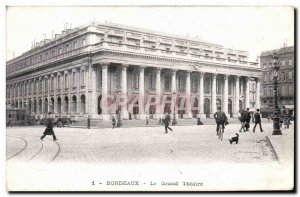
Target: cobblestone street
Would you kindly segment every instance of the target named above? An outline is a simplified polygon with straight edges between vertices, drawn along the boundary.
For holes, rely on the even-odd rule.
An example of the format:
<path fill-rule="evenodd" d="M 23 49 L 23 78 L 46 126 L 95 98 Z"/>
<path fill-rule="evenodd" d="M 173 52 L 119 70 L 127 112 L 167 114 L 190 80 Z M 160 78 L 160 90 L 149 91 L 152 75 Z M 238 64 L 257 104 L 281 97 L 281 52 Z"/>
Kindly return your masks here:
<path fill-rule="evenodd" d="M 84 162 L 88 163 L 101 162 L 126 162 L 141 163 L 156 162 L 187 163 L 191 162 L 195 163 L 216 162 L 266 162 L 275 161 L 275 156 L 271 148 L 266 139 L 266 136 L 271 134 L 271 125 L 264 125 L 265 132 L 256 131 L 256 133 L 250 132 L 238 132 L 239 125 L 230 125 L 226 128 L 223 141 L 221 141 L 217 138 L 214 125 L 194 126 L 175 126 L 173 132 L 164 133 L 164 127 L 116 128 L 118 129 L 93 129 L 63 128 L 55 128 L 55 132 L 59 140 L 55 143 L 49 135 L 43 142 L 39 139 L 44 129 L 43 127 L 27 128 L 7 128 L 7 160 L 20 160 L 66 162 Z M 228 139 L 236 135 L 235 133 L 240 133 L 240 139 L 239 144 L 230 144 Z"/>
<path fill-rule="evenodd" d="M 22 177 L 19 173 L 39 179 L 46 177 L 50 180 L 55 179 L 56 175 L 67 174 L 69 178 L 73 180 L 73 176 L 82 181 L 86 179 L 97 175 L 101 177 L 129 177 L 137 175 L 144 178 L 153 176 L 152 172 L 160 177 L 168 176 L 174 172 L 168 170 L 181 168 L 175 172 L 184 173 L 187 177 L 195 175 L 203 177 L 213 182 L 208 174 L 213 173 L 221 182 L 224 177 L 216 174 L 220 169 L 225 176 L 239 177 L 235 170 L 246 168 L 244 185 L 248 185 L 254 175 L 258 180 L 256 184 L 263 188 L 263 185 L 259 185 L 260 175 L 262 181 L 270 176 L 274 176 L 274 165 L 278 167 L 277 157 L 267 136 L 272 134 L 272 124 L 263 124 L 264 132 L 255 131 L 257 133 L 249 132 L 238 132 L 240 124 L 231 124 L 226 127 L 223 142 L 216 137 L 215 125 L 191 126 L 173 126 L 173 132 L 164 133 L 164 127 L 150 127 L 103 129 L 63 128 L 54 128 L 58 141 L 52 141 L 52 136 L 48 136 L 41 142 L 39 138 L 44 131 L 44 127 L 31 127 L 23 128 L 19 127 L 7 128 L 7 158 L 8 176 L 10 180 Z M 240 140 L 238 144 L 230 144 L 228 139 L 235 136 L 235 132 L 240 134 Z M 109 188 L 91 188 L 81 186 L 78 187 L 84 190 L 109 190 Z M 45 187 L 49 190 L 54 190 L 67 183 L 65 182 L 58 187 L 56 182 L 52 187 Z M 150 171 L 145 171 L 143 167 L 151 165 Z M 21 179 L 12 183 L 11 188 L 22 180 Z M 44 186 L 38 187 L 36 185 L 32 188 L 43 190 Z M 216 187 L 212 185 L 203 190 L 208 190 Z M 26 189 L 33 186 L 23 183 Z M 232 188 L 245 188 L 237 185 Z M 293 132 L 292 128 L 284 132 Z M 220 188 L 228 189 L 224 184 Z M 165 169 L 164 166 L 172 166 Z M 206 169 L 205 173 L 200 169 Z M 159 170 L 153 170 L 158 167 L 159 165 Z M 112 167 L 121 165 L 123 167 Z M 112 171 L 112 175 L 107 173 Z M 120 168 L 124 171 L 119 172 Z M 248 169 L 257 169 L 252 171 Z M 162 189 L 158 187 L 154 189 Z"/>

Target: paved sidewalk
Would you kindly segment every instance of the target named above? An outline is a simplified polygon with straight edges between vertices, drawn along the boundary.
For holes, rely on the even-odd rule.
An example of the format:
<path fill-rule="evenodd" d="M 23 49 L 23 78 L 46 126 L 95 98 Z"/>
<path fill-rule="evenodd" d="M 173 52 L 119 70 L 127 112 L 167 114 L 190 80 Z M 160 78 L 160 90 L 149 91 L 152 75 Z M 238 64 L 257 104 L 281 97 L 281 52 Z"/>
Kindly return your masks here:
<path fill-rule="evenodd" d="M 288 129 L 281 128 L 282 134 L 283 135 L 271 135 L 267 136 L 277 157 L 278 161 L 283 164 L 292 164 L 294 160 L 294 140 L 295 142 L 294 133 L 294 124 Z"/>

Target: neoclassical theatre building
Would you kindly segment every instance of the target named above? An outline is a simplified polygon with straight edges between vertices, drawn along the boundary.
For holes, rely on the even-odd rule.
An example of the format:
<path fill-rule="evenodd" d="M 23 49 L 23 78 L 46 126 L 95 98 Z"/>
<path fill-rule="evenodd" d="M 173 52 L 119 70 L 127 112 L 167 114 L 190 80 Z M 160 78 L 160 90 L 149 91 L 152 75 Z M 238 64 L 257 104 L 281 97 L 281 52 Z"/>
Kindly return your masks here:
<path fill-rule="evenodd" d="M 138 119 L 157 118 L 168 112 L 180 118 L 211 117 L 219 105 L 231 117 L 236 117 L 240 109 L 249 107 L 254 109 L 260 107 L 260 77 L 261 70 L 258 63 L 248 61 L 248 52 L 244 51 L 225 48 L 220 45 L 211 43 L 195 38 L 186 37 L 111 23 L 99 23 L 93 22 L 77 28 L 65 29 L 61 34 L 57 34 L 51 39 L 46 39 L 33 45 L 32 49 L 7 62 L 6 73 L 6 104 L 14 108 L 23 108 L 36 117 L 43 117 L 49 112 L 53 112 L 56 116 L 67 117 L 79 120 L 89 117 L 108 120 L 119 112 L 124 120 L 130 117 Z"/>

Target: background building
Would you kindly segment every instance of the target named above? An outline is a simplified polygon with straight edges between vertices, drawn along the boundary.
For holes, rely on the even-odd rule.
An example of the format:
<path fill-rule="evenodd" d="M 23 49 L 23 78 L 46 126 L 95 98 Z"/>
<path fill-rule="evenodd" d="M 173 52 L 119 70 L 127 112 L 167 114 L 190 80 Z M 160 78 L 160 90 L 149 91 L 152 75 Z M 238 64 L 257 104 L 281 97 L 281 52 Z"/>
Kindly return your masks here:
<path fill-rule="evenodd" d="M 273 98 L 274 98 L 273 87 L 274 89 L 273 80 L 273 75 L 274 71 L 272 67 L 273 60 L 272 55 L 276 52 L 279 56 L 279 60 L 278 65 L 279 63 L 280 69 L 278 75 L 278 82 L 279 98 L 278 102 L 280 109 L 284 106 L 292 111 L 293 111 L 294 107 L 294 80 L 295 82 L 294 75 L 294 47 L 292 46 L 290 47 L 285 47 L 278 49 L 273 50 L 265 51 L 261 53 L 260 62 L 262 68 L 261 89 L 261 103 L 262 113 L 265 115 L 273 112 L 274 103 Z"/>
<path fill-rule="evenodd" d="M 219 105 L 231 117 L 237 117 L 240 109 L 248 107 L 260 108 L 259 95 L 261 71 L 258 63 L 248 61 L 248 52 L 239 50 L 228 49 L 216 44 L 197 39 L 116 24 L 110 23 L 93 23 L 72 29 L 66 29 L 60 34 L 51 39 L 47 39 L 34 44 L 33 48 L 20 56 L 7 62 L 6 77 L 7 81 L 6 104 L 18 108 L 24 108 L 29 112 L 38 117 L 42 117 L 51 110 L 56 116 L 64 116 L 79 119 L 85 118 L 89 115 L 94 118 L 107 119 L 117 113 L 121 113 L 122 118 L 128 119 L 129 113 L 133 118 L 144 119 L 147 115 L 151 118 L 157 118 L 167 112 L 174 113 L 178 118 L 211 117 Z"/>

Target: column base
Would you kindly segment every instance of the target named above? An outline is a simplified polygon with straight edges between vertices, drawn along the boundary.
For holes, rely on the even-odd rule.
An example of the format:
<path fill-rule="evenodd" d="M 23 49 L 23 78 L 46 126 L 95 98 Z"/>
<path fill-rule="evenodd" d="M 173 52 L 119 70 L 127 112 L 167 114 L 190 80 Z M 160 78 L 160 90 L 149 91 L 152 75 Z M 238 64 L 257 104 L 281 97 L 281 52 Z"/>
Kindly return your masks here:
<path fill-rule="evenodd" d="M 153 116 L 153 120 L 154 119 L 158 120 L 160 118 L 164 118 L 164 114 L 154 114 Z"/>
<path fill-rule="evenodd" d="M 94 114 L 90 116 L 92 119 L 100 119 L 101 118 L 99 114 Z"/>
<path fill-rule="evenodd" d="M 149 117 L 145 114 L 138 114 L 137 117 L 137 119 L 144 120 L 146 119 L 147 116 L 149 120 Z"/>
<path fill-rule="evenodd" d="M 102 120 L 110 120 L 111 116 L 110 118 L 110 114 L 102 114 L 101 117 Z M 116 118 L 116 117 L 115 116 L 115 118 Z"/>
<path fill-rule="evenodd" d="M 129 119 L 129 115 L 127 111 L 122 111 L 121 114 L 121 118 L 123 119 L 127 119 L 125 120 Z"/>
<path fill-rule="evenodd" d="M 187 114 L 183 114 L 183 118 L 186 119 L 191 119 L 192 117 L 192 113 L 185 113 Z"/>
<path fill-rule="evenodd" d="M 206 114 L 202 113 L 200 114 L 199 115 L 198 113 L 197 118 L 203 119 L 206 119 Z"/>

